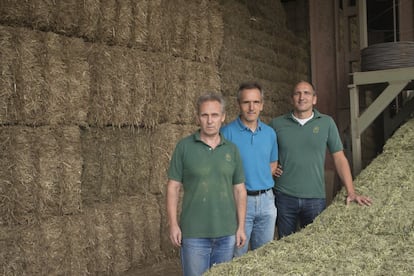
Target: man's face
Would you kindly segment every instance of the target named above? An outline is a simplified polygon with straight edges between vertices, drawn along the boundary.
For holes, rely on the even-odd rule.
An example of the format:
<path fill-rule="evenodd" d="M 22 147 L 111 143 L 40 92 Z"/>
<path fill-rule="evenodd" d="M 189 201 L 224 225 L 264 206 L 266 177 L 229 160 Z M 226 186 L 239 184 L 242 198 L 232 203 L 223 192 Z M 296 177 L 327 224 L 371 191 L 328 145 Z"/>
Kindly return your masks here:
<path fill-rule="evenodd" d="M 254 89 L 246 89 L 241 92 L 239 102 L 241 120 L 246 123 L 251 123 L 257 121 L 261 111 L 263 110 L 263 102 L 260 91 L 256 88 L 252 88 Z"/>
<path fill-rule="evenodd" d="M 200 125 L 201 129 L 201 134 L 207 136 L 214 136 L 218 134 L 222 124 L 225 119 L 225 115 L 222 111 L 222 105 L 217 101 L 206 101 L 200 105 L 199 112 L 198 117 L 197 115 L 197 120 Z"/>
<path fill-rule="evenodd" d="M 316 103 L 317 98 L 312 87 L 309 83 L 304 82 L 300 82 L 302 83 L 297 84 L 292 94 L 292 101 L 295 111 L 302 112 L 300 113 L 312 111 L 313 107 Z"/>

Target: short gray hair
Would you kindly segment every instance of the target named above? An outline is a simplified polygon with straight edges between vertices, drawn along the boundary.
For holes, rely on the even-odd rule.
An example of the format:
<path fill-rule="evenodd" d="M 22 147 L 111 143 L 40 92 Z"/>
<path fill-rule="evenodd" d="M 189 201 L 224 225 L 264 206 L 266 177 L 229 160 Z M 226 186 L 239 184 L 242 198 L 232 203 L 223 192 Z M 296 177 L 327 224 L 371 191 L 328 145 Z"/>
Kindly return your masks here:
<path fill-rule="evenodd" d="M 225 111 L 225 101 L 222 95 L 217 93 L 212 92 L 208 92 L 208 93 L 201 95 L 198 99 L 196 103 L 197 107 L 197 114 L 199 114 L 200 110 L 200 106 L 205 102 L 212 101 L 216 101 L 220 103 L 222 112 L 224 115 Z"/>

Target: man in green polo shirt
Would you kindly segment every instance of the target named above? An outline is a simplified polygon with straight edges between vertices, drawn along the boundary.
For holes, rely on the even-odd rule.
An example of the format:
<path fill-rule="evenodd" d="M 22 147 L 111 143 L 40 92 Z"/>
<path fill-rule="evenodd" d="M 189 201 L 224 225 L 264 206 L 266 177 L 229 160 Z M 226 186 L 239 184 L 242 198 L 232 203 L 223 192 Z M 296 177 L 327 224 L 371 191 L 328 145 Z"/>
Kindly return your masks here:
<path fill-rule="evenodd" d="M 317 100 L 316 92 L 310 83 L 302 81 L 295 86 L 291 96 L 294 111 L 271 120 L 270 126 L 278 133 L 277 139 L 279 148 L 279 163 L 284 171 L 277 170 L 275 185 L 275 201 L 278 212 L 277 225 L 279 239 L 296 232 L 298 219 L 302 228 L 312 222 L 326 207 L 324 173 L 326 149 L 331 153 L 337 172 L 347 191 L 347 204 L 354 201 L 361 205 L 371 205 L 371 199 L 367 197 L 356 194 L 349 165 L 343 151 L 343 147 L 336 124 L 330 116 L 322 114 L 314 108 Z"/>
<path fill-rule="evenodd" d="M 220 133 L 220 128 L 225 118 L 225 109 L 224 100 L 220 94 L 207 94 L 200 97 L 197 102 L 197 119 L 200 129 L 193 134 L 184 138 L 178 142 L 174 151 L 168 171 L 167 198 L 167 211 L 169 226 L 169 236 L 173 245 L 180 247 L 181 261 L 184 275 L 201 275 L 213 265 L 232 260 L 235 245 L 241 248 L 246 242 L 245 222 L 247 194 L 244 183 L 245 179 L 241 158 L 237 146 L 224 138 Z M 184 191 L 182 210 L 179 222 L 177 216 L 179 194 L 181 187 Z"/>

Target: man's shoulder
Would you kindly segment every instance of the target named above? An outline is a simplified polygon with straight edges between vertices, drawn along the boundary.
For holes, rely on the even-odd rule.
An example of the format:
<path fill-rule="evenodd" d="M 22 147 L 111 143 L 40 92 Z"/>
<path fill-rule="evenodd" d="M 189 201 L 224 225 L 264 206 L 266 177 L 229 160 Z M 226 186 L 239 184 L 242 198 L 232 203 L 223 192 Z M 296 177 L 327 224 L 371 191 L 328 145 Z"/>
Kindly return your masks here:
<path fill-rule="evenodd" d="M 190 134 L 181 138 L 177 143 L 177 145 L 182 145 L 191 143 L 195 141 L 195 135 L 197 134 L 193 133 L 191 134 Z"/>
<path fill-rule="evenodd" d="M 314 110 L 315 116 L 315 118 L 318 118 L 330 123 L 334 123 L 334 120 L 332 116 L 331 118 L 331 116 L 327 114 L 322 113 L 318 112 L 320 111 Z"/>
<path fill-rule="evenodd" d="M 260 125 L 261 131 L 273 133 L 275 133 L 275 130 L 270 126 L 272 125 L 269 125 L 263 122 L 262 121 Z"/>
<path fill-rule="evenodd" d="M 274 118 L 270 121 L 269 125 L 274 128 L 274 126 L 275 126 L 281 123 L 286 121 L 289 117 L 289 113 L 288 113 L 281 115 Z"/>
<path fill-rule="evenodd" d="M 225 130 L 226 129 L 235 128 L 233 127 L 238 127 L 238 122 L 236 118 L 235 120 L 233 120 L 222 126 L 221 129 Z"/>

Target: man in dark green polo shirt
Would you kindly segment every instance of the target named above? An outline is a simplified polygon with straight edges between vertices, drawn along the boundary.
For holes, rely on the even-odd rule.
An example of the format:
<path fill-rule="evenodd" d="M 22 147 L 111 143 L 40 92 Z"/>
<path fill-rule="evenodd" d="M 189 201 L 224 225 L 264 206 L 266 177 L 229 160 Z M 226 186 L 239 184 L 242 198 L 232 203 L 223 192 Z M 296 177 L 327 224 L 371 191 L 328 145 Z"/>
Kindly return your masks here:
<path fill-rule="evenodd" d="M 199 98 L 197 104 L 197 120 L 201 128 L 193 134 L 182 139 L 177 144 L 172 157 L 168 171 L 167 198 L 167 211 L 169 226 L 169 236 L 173 245 L 181 247 L 181 261 L 184 275 L 200 275 L 213 265 L 232 260 L 234 247 L 242 247 L 246 240 L 245 228 L 246 200 L 245 178 L 241 159 L 237 146 L 224 138 L 219 131 L 225 117 L 224 99 L 219 94 L 206 94 Z M 179 223 L 177 215 L 180 188 L 184 188 L 184 195 Z"/>
<path fill-rule="evenodd" d="M 326 149 L 330 152 L 333 158 L 335 167 L 347 191 L 347 204 L 354 201 L 361 205 L 371 205 L 371 199 L 367 197 L 356 194 L 348 161 L 343 153 L 343 147 L 336 124 L 330 116 L 322 114 L 314 108 L 317 100 L 316 92 L 310 83 L 302 81 L 295 86 L 291 96 L 293 107 L 293 111 L 272 120 L 270 126 L 276 130 L 279 149 L 279 163 L 284 171 L 280 176 L 280 170 L 277 170 L 275 184 L 276 206 L 278 211 L 277 224 L 279 239 L 296 231 L 298 219 L 302 228 L 312 222 L 326 207 L 324 173 L 324 169 Z"/>

